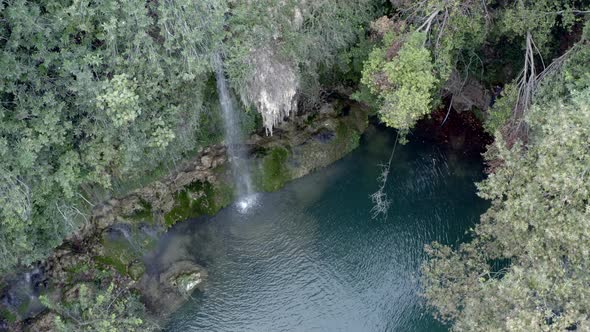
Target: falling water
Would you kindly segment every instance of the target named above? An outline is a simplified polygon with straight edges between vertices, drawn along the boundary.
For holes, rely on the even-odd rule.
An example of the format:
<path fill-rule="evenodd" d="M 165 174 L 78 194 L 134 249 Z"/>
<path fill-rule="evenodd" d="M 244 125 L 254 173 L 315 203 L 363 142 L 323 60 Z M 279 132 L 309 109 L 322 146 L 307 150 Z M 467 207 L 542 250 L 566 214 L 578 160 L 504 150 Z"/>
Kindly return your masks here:
<path fill-rule="evenodd" d="M 213 59 L 213 63 L 215 70 L 217 85 L 217 89 L 224 122 L 225 139 L 225 143 L 228 149 L 227 153 L 230 163 L 234 182 L 236 189 L 236 195 L 238 198 L 237 206 L 240 211 L 244 212 L 255 203 L 255 195 L 252 187 L 252 183 L 248 165 L 244 151 L 240 147 L 244 137 L 239 124 L 238 115 L 234 108 L 233 102 L 228 89 L 223 67 L 223 62 L 220 55 L 216 54 Z"/>

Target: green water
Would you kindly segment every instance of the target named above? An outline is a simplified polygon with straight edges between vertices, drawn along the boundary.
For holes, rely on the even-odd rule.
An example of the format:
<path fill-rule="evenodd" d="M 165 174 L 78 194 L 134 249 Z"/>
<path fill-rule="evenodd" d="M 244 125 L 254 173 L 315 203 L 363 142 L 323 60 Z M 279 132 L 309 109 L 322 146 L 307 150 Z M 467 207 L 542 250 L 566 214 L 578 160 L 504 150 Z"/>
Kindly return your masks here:
<path fill-rule="evenodd" d="M 487 206 L 486 202 L 477 198 L 474 182 L 482 179 L 482 160 L 470 158 L 424 143 L 412 142 L 396 150 L 387 191 L 392 202 L 387 218 L 370 219 L 371 202 L 368 196 L 377 189 L 378 164 L 386 161 L 393 143 L 393 133 L 372 129 L 363 139 L 361 147 L 334 165 L 291 183 L 279 192 L 259 195 L 257 206 L 242 215 L 233 207 L 225 209 L 214 217 L 179 224 L 165 236 L 152 263 L 159 264 L 179 259 L 192 259 L 206 266 L 209 276 L 205 291 L 194 295 L 166 324 L 167 331 L 443 331 L 447 329 L 432 318 L 419 295 L 419 266 L 424 258 L 423 245 L 434 240 L 455 244 L 466 239 L 465 231 L 476 222 Z"/>

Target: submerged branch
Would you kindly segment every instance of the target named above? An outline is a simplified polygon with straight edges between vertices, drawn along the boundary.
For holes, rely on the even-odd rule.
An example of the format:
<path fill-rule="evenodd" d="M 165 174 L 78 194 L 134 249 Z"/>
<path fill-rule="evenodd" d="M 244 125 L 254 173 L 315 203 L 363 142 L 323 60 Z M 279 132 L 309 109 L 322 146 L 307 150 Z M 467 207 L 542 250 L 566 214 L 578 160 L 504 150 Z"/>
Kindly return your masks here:
<path fill-rule="evenodd" d="M 390 171 L 391 164 L 394 154 L 399 138 L 399 133 L 398 131 L 394 145 L 387 164 L 381 165 L 382 171 L 379 177 L 378 176 L 378 181 L 380 184 L 379 190 L 369 196 L 374 204 L 371 210 L 372 217 L 373 219 L 377 218 L 380 214 L 386 216 L 391 202 L 388 198 L 386 192 L 385 194 L 385 189 Z"/>

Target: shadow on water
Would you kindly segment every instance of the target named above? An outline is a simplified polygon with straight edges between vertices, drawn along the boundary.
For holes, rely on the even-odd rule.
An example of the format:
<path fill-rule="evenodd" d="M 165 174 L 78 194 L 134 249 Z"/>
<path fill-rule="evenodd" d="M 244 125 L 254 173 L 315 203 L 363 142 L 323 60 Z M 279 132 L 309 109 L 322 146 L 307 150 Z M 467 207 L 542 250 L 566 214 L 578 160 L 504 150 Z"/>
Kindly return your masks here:
<path fill-rule="evenodd" d="M 488 204 L 477 197 L 474 183 L 483 178 L 481 159 L 468 158 L 436 146 L 411 142 L 396 151 L 386 191 L 392 202 L 387 218 L 370 219 L 371 202 L 369 196 L 378 186 L 376 179 L 380 171 L 379 164 L 387 160 L 395 137 L 389 132 L 372 128 L 364 137 L 360 148 L 333 165 L 289 184 L 279 192 L 259 194 L 257 206 L 243 214 L 234 206 L 225 209 L 215 216 L 178 224 L 163 236 L 154 252 L 146 257 L 150 264 L 160 267 L 175 261 L 187 259 L 199 262 L 208 269 L 209 278 L 204 292 L 195 294 L 191 300 L 172 316 L 167 326 L 167 331 L 314 331 L 445 331 L 445 327 L 436 322 L 424 307 L 419 294 L 419 267 L 425 257 L 423 247 L 434 240 L 449 244 L 457 244 L 467 239 L 466 230 L 473 226 Z"/>

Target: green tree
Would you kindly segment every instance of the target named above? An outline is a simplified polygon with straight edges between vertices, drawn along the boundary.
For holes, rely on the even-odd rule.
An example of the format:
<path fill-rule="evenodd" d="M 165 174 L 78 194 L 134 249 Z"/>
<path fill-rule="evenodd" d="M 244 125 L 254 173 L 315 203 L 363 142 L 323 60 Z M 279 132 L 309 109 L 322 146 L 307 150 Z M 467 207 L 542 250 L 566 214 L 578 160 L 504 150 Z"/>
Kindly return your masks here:
<path fill-rule="evenodd" d="M 499 132 L 496 136 L 496 142 L 488 154 L 489 159 L 500 161 L 501 165 L 479 187 L 481 197 L 491 200 L 492 206 L 483 216 L 474 230 L 474 240 L 455 249 L 435 244 L 427 248 L 431 259 L 422 267 L 426 298 L 441 319 L 453 324 L 453 329 L 459 331 L 487 331 L 491 330 L 530 331 L 585 330 L 590 329 L 590 309 L 588 305 L 590 277 L 587 271 L 590 266 L 590 236 L 588 230 L 590 223 L 590 183 L 588 179 L 590 167 L 590 82 L 587 75 L 583 75 L 571 83 L 578 88 L 563 96 L 556 89 L 553 99 L 548 98 L 532 107 L 526 118 L 531 130 L 528 145 L 516 144 L 509 149 Z M 554 78 L 555 82 L 572 81 L 571 73 L 586 65 L 586 57 L 565 65 L 560 78 Z"/>
<path fill-rule="evenodd" d="M 395 15 L 391 18 L 383 17 L 373 23 L 373 32 L 376 37 L 382 37 L 380 42 L 375 48 L 366 62 L 361 83 L 368 87 L 372 95 L 368 95 L 362 90 L 353 97 L 362 101 L 369 101 L 374 98 L 378 99 L 380 119 L 388 125 L 400 130 L 404 133 L 411 129 L 417 121 L 427 115 L 439 102 L 441 90 L 453 71 L 458 71 L 466 52 L 474 53 L 474 49 L 478 49 L 485 39 L 487 31 L 484 24 L 485 6 L 479 2 L 447 1 L 422 1 L 417 4 L 404 1 L 392 1 Z M 467 64 L 465 71 L 471 70 Z"/>
<path fill-rule="evenodd" d="M 530 104 L 541 77 L 546 73 L 537 71 L 546 59 L 556 55 L 557 35 L 569 32 L 587 11 L 573 8 L 580 3 L 573 1 L 450 1 L 432 0 L 416 2 L 401 0 L 392 0 L 393 9 L 390 17 L 383 17 L 372 23 L 374 38 L 382 38 L 365 64 L 361 82 L 371 91 L 370 96 L 363 87 L 354 97 L 369 103 L 378 98 L 381 118 L 389 126 L 406 131 L 419 119 L 429 113 L 425 107 L 438 105 L 442 97 L 457 94 L 452 87 L 459 85 L 462 89 L 470 76 L 484 79 L 490 68 L 486 68 L 487 60 L 481 57 L 492 42 L 502 48 L 507 43 L 522 47 L 522 72 L 516 77 L 509 77 L 517 91 L 509 97 L 515 101 L 510 110 L 506 109 L 507 99 L 498 104 L 503 110 L 491 112 L 489 129 L 503 125 L 504 120 L 520 120 Z M 403 74 L 395 73 L 396 82 L 388 89 L 375 89 L 391 83 L 392 66 L 401 62 L 411 64 Z M 416 39 L 415 34 L 423 34 L 422 46 L 415 44 L 405 45 Z M 404 47 L 413 47 L 412 53 L 413 59 L 404 51 Z M 392 114 L 406 120 L 402 121 L 392 119 Z M 420 55 L 430 52 L 430 60 Z"/>
<path fill-rule="evenodd" d="M 157 329 L 157 325 L 145 321 L 145 308 L 137 296 L 124 289 L 118 289 L 112 284 L 102 291 L 84 284 L 80 284 L 70 291 L 72 298 L 63 302 L 55 303 L 43 296 L 40 300 L 56 315 L 54 322 L 56 331 L 64 332 L 77 331 L 99 332 L 130 331 L 152 331 Z"/>
<path fill-rule="evenodd" d="M 435 89 L 437 80 L 433 73 L 434 68 L 429 50 L 424 47 L 426 37 L 424 33 L 417 32 L 408 36 L 394 58 L 390 61 L 385 60 L 389 46 L 374 49 L 365 65 L 361 82 L 369 87 L 370 91 L 380 99 L 381 106 L 378 111 L 382 121 L 389 126 L 406 132 L 413 127 L 418 120 L 431 111 L 432 107 L 432 95 Z M 390 45 L 395 37 L 389 33 L 384 39 L 384 45 Z"/>

